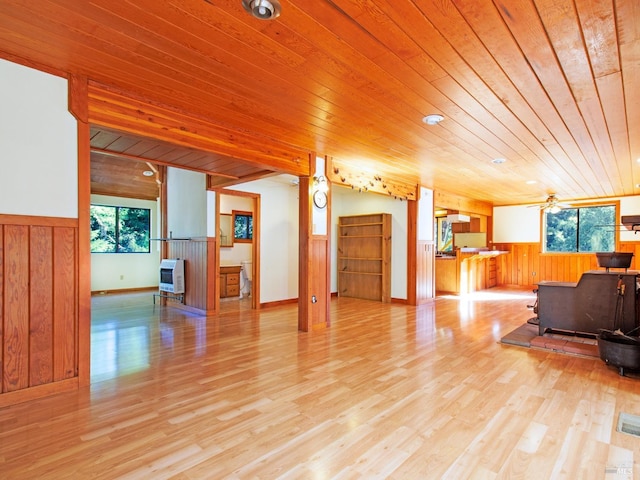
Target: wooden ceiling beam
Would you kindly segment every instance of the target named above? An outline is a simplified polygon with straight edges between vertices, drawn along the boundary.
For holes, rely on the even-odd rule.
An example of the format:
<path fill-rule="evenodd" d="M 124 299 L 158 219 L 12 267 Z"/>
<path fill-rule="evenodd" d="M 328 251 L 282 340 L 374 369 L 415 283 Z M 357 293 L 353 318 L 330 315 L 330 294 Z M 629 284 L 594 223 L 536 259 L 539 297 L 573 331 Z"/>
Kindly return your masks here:
<path fill-rule="evenodd" d="M 221 126 L 205 120 L 142 100 L 138 100 L 95 84 L 89 84 L 89 119 L 91 123 L 207 152 L 233 157 L 267 170 L 301 176 L 309 174 L 309 153 L 296 147 L 281 144 L 271 139 Z"/>

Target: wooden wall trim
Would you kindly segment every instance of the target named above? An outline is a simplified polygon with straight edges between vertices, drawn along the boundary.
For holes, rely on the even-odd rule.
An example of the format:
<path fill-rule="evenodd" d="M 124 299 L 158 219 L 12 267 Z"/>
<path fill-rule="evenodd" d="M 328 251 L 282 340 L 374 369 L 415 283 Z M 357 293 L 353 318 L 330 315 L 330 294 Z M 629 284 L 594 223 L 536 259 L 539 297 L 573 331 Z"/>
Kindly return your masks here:
<path fill-rule="evenodd" d="M 217 270 L 215 262 L 216 237 L 200 237 L 189 240 L 181 241 L 167 241 L 167 258 L 179 258 L 185 260 L 185 306 L 200 312 L 215 312 L 215 291 L 218 287 L 218 282 L 210 283 L 213 279 L 217 279 Z"/>
<path fill-rule="evenodd" d="M 59 217 L 35 216 L 0 214 L 0 225 L 25 225 L 30 226 L 34 225 L 43 226 L 48 226 L 52 227 L 54 226 L 76 228 L 78 227 L 78 219 L 73 218 Z"/>
<path fill-rule="evenodd" d="M 68 101 L 70 113 L 75 117 L 78 122 L 88 123 L 88 104 L 87 100 L 88 96 L 87 89 L 87 78 L 83 76 L 70 75 L 68 81 Z"/>
<path fill-rule="evenodd" d="M 15 224 L 0 224 L 0 347 L 1 355 L 0 370 L 2 398 L 6 394 L 30 389 L 78 377 L 79 373 L 78 296 L 78 227 L 62 225 L 38 225 L 38 217 L 33 217 L 33 225 Z"/>
<path fill-rule="evenodd" d="M 451 210 L 457 210 L 466 213 L 471 213 L 483 215 L 489 217 L 493 216 L 493 206 L 489 203 L 471 199 L 457 194 L 435 189 L 434 194 L 434 205 L 440 207 L 445 207 Z"/>
<path fill-rule="evenodd" d="M 53 323 L 46 320 L 53 317 L 54 302 L 53 302 L 55 286 L 51 288 L 54 281 L 53 273 L 54 269 L 45 259 L 51 256 L 51 253 L 47 255 L 42 252 L 51 252 L 54 248 L 54 240 L 51 227 L 33 226 L 31 230 L 29 250 L 30 271 L 29 273 L 30 289 L 38 293 L 38 295 L 29 296 L 29 316 L 30 320 L 29 349 L 31 353 L 29 357 L 29 387 L 52 382 L 54 376 L 52 359 L 54 354 Z"/>
<path fill-rule="evenodd" d="M 261 305 L 260 301 L 261 283 L 260 279 L 261 271 L 260 267 L 261 261 L 261 251 L 260 247 L 261 231 L 261 198 L 260 194 L 253 197 L 254 217 L 258 219 L 257 223 L 254 219 L 254 235 L 252 247 L 252 268 L 253 268 L 251 300 L 253 309 L 260 309 Z"/>
<path fill-rule="evenodd" d="M 67 76 L 67 72 L 63 70 L 52 67 L 44 64 L 20 57 L 4 51 L 0 50 L 0 58 L 4 59 L 10 62 L 14 63 L 56 76 L 65 78 Z"/>
<path fill-rule="evenodd" d="M 298 293 L 299 297 L 298 308 L 298 329 L 305 332 L 310 330 L 310 300 L 309 296 L 311 267 L 310 268 L 311 257 L 309 244 L 310 244 L 311 217 L 310 204 L 310 178 L 307 176 L 300 177 L 299 188 L 300 193 L 299 198 L 299 264 Z"/>
<path fill-rule="evenodd" d="M 22 225 L 4 225 L 4 232 L 4 294 L 3 329 L 6 333 L 3 344 L 2 385 L 2 392 L 9 392 L 28 388 L 29 346 L 29 258 L 29 227 Z"/>
<path fill-rule="evenodd" d="M 326 159 L 326 176 L 333 183 L 351 188 L 360 191 L 369 192 L 406 200 L 416 200 L 419 195 L 419 183 L 417 177 L 401 179 L 395 178 L 391 178 L 378 172 L 369 172 L 364 170 L 357 165 L 352 165 L 344 161 L 327 156 Z"/>
<path fill-rule="evenodd" d="M 311 275 L 309 287 L 310 289 L 310 295 L 315 295 L 317 302 L 310 301 L 310 326 L 313 331 L 326 328 L 330 326 L 330 303 L 328 270 L 327 266 L 329 262 L 327 255 L 329 241 L 326 236 L 312 236 L 309 247 L 310 251 L 310 263 Z"/>
<path fill-rule="evenodd" d="M 70 91 L 71 98 L 69 102 L 73 109 L 78 120 L 77 124 L 78 140 L 78 225 L 76 236 L 76 263 L 75 284 L 67 286 L 77 292 L 75 311 L 77 322 L 72 333 L 72 325 L 66 325 L 66 334 L 75 334 L 77 341 L 75 347 L 79 385 L 84 386 L 90 385 L 91 331 L 91 238 L 90 217 L 91 189 L 90 126 L 87 122 L 88 103 L 86 78 L 73 78 L 73 87 Z"/>
<path fill-rule="evenodd" d="M 417 240 L 418 232 L 417 224 L 419 216 L 418 212 L 419 206 L 419 201 L 407 202 L 407 303 L 414 306 L 418 304 L 418 284 L 424 280 L 417 276 L 419 271 L 423 271 L 417 266 L 418 258 L 418 238 Z"/>
<path fill-rule="evenodd" d="M 297 298 L 290 298 L 292 299 L 281 300 L 269 302 L 265 302 L 260 304 L 260 308 L 262 309 L 266 308 L 270 308 L 287 305 L 297 304 L 300 300 Z"/>
<path fill-rule="evenodd" d="M 77 390 L 79 386 L 78 378 L 73 378 L 58 382 L 45 384 L 22 390 L 21 390 L 0 394 L 0 408 L 3 408 L 12 405 L 42 398 L 56 394 Z"/>

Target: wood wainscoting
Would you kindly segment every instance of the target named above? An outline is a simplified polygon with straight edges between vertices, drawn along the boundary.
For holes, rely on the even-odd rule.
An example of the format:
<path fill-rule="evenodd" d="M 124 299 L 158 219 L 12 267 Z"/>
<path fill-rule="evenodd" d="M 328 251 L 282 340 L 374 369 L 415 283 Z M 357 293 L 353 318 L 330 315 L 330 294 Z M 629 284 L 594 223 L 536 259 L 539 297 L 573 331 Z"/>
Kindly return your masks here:
<path fill-rule="evenodd" d="M 498 257 L 497 281 L 498 285 L 512 285 L 533 287 L 540 281 L 578 282 L 582 274 L 587 271 L 599 269 L 596 258 L 594 253 L 541 253 L 541 247 L 539 243 L 504 243 L 502 244 L 494 244 L 497 250 L 508 251 L 509 255 L 502 255 Z M 635 270 L 640 264 L 638 258 L 640 254 L 640 242 L 621 242 L 616 250 L 624 252 L 633 252 L 634 255 L 630 269 Z"/>
<path fill-rule="evenodd" d="M 203 237 L 186 240 L 175 240 L 167 242 L 167 247 L 168 258 L 179 258 L 184 260 L 185 266 L 185 292 L 184 305 L 176 304 L 172 305 L 202 314 L 213 314 L 217 310 L 216 301 L 216 290 L 218 286 L 215 255 L 216 237 Z"/>
<path fill-rule="evenodd" d="M 77 388 L 78 366 L 78 223 L 77 219 L 27 216 L 0 215 L 0 374 L 1 384 L 0 407 L 60 391 Z"/>

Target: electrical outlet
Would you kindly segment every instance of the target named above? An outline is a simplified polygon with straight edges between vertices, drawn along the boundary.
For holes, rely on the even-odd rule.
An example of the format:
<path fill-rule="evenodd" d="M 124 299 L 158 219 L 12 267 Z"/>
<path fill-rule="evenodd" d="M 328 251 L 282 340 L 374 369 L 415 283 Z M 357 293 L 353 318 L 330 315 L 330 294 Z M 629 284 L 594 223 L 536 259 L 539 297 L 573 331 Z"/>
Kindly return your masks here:
<path fill-rule="evenodd" d="M 120 275 L 120 280 L 123 280 L 124 279 L 124 275 Z"/>
<path fill-rule="evenodd" d="M 311 303 L 317 303 L 317 299 L 315 295 L 312 295 L 311 299 Z"/>

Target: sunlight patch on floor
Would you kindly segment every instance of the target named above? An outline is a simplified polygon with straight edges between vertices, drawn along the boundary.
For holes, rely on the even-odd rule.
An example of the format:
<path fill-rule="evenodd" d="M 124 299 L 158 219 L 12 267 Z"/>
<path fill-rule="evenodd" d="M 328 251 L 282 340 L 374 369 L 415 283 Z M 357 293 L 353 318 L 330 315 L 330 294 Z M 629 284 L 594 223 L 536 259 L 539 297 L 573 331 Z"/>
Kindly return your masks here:
<path fill-rule="evenodd" d="M 502 291 L 498 292 L 493 292 L 485 290 L 466 294 L 454 295 L 456 294 L 443 295 L 439 295 L 438 298 L 452 299 L 466 301 L 464 300 L 473 301 L 485 301 L 508 300 L 531 299 L 535 299 L 536 295 L 533 292 L 529 293 L 521 291 L 510 293 Z"/>

